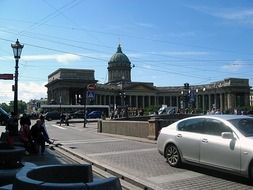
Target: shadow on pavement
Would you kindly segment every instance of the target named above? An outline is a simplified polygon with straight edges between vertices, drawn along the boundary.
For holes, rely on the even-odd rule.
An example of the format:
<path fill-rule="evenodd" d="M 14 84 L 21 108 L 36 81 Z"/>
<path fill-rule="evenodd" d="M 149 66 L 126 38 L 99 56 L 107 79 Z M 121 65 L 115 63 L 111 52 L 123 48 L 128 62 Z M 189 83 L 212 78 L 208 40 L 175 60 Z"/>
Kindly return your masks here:
<path fill-rule="evenodd" d="M 205 175 L 206 175 L 223 179 L 229 181 L 243 184 L 252 186 L 252 182 L 250 182 L 250 180 L 244 177 L 233 174 L 227 173 L 223 171 L 216 170 L 211 168 L 206 168 L 193 165 L 185 164 L 182 167 L 182 168 L 196 172 L 201 173 Z"/>

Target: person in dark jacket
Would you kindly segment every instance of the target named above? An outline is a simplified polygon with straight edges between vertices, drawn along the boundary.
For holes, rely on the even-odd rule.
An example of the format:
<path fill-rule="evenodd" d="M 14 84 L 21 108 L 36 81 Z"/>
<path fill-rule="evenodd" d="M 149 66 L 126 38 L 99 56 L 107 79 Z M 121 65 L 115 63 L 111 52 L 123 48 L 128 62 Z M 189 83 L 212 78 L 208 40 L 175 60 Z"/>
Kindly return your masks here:
<path fill-rule="evenodd" d="M 45 148 L 45 139 L 42 125 L 42 121 L 39 119 L 38 119 L 35 124 L 31 127 L 30 135 L 33 148 L 33 152 L 35 153 L 39 153 L 39 150 L 41 154 L 44 154 Z"/>
<path fill-rule="evenodd" d="M 8 120 L 6 126 L 7 139 L 7 144 L 12 145 L 14 144 L 14 136 L 17 136 L 18 134 L 18 121 L 17 116 L 13 113 L 15 112 L 11 112 L 11 116 Z"/>
<path fill-rule="evenodd" d="M 48 144 L 52 144 L 52 141 L 51 143 L 46 127 L 45 122 L 45 118 L 42 114 L 40 117 L 41 123 L 42 121 L 41 127 L 42 125 L 42 132 L 45 140 Z"/>

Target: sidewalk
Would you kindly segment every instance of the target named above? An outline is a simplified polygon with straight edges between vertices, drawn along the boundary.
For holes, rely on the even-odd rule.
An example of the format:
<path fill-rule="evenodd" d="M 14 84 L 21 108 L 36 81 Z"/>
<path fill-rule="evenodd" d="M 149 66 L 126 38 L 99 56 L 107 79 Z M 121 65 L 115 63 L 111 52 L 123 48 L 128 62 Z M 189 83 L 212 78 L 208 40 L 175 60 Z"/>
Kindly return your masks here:
<path fill-rule="evenodd" d="M 76 163 L 75 161 L 66 157 L 64 157 L 58 152 L 54 150 L 54 145 L 46 145 L 46 149 L 44 154 L 43 155 L 37 154 L 39 155 L 34 154 L 28 155 L 29 156 L 24 155 L 22 162 L 30 162 L 35 164 L 39 166 L 43 165 L 54 164 L 65 164 Z M 0 136 L 2 132 L 5 132 L 5 126 L 0 126 Z"/>

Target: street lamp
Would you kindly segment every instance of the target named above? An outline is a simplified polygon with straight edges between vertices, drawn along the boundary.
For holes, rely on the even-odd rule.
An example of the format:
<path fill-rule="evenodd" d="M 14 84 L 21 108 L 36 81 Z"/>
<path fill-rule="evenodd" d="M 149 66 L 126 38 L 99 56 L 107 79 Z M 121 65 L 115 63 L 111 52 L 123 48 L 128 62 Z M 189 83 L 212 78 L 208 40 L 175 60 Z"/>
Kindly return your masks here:
<path fill-rule="evenodd" d="M 18 38 L 15 44 L 11 44 L 12 49 L 13 47 L 13 52 L 16 64 L 15 67 L 15 77 L 14 94 L 14 114 L 17 115 L 18 115 L 18 64 L 21 54 L 22 50 L 24 46 L 25 45 L 20 44 L 18 40 Z"/>

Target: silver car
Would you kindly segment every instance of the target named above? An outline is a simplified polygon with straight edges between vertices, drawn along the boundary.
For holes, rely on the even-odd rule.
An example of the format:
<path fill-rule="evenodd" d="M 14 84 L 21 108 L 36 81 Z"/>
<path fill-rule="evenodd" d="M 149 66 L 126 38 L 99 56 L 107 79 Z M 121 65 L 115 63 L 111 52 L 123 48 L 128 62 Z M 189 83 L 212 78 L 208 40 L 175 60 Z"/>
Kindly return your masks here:
<path fill-rule="evenodd" d="M 184 162 L 221 169 L 233 173 L 248 177 L 252 180 L 253 178 L 253 117 L 241 115 L 206 115 L 204 116 L 199 116 L 186 118 L 178 121 L 166 127 L 162 128 L 158 137 L 157 143 L 158 145 L 158 150 L 166 159 L 170 166 L 178 167 Z"/>

